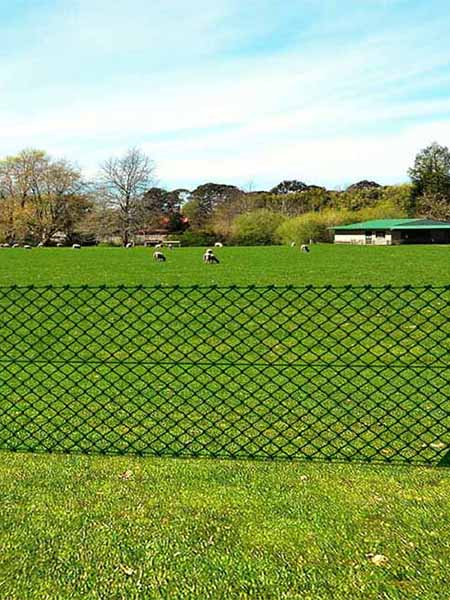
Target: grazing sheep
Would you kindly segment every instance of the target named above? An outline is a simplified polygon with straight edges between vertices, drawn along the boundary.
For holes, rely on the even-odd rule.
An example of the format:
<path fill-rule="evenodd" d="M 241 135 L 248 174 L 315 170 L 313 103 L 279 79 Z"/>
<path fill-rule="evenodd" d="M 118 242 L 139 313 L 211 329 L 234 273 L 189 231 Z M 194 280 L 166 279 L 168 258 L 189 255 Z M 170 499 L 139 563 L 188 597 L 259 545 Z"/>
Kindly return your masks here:
<path fill-rule="evenodd" d="M 165 256 L 162 252 L 158 251 L 155 251 L 153 254 L 153 259 L 156 261 L 160 262 L 164 262 L 166 261 L 166 257 Z"/>
<path fill-rule="evenodd" d="M 79 244 L 73 244 L 72 247 L 72 249 L 81 249 L 81 245 Z"/>
<path fill-rule="evenodd" d="M 207 249 L 204 255 L 203 256 L 203 261 L 208 264 L 219 264 L 220 261 L 217 258 L 213 253 L 211 249 Z"/>
<path fill-rule="evenodd" d="M 57 242 L 56 247 L 63 247 L 63 244 L 62 243 L 58 243 Z"/>
<path fill-rule="evenodd" d="M 32 249 L 32 246 L 27 244 L 23 246 L 23 248 L 28 250 Z"/>
<path fill-rule="evenodd" d="M 0 245 L 2 246 L 0 247 L 4 248 L 8 248 L 10 247 L 8 243 L 4 243 Z"/>
<path fill-rule="evenodd" d="M 217 248 L 219 248 L 223 247 L 223 243 L 219 242 L 215 242 L 214 246 Z"/>
<path fill-rule="evenodd" d="M 37 245 L 38 248 L 40 248 L 44 247 L 44 243 L 43 242 L 39 242 Z"/>
<path fill-rule="evenodd" d="M 296 242 L 294 241 L 293 242 L 292 241 L 290 245 L 292 248 L 296 246 Z"/>
<path fill-rule="evenodd" d="M 20 246 L 20 244 L 18 243 L 14 243 L 13 245 L 12 243 L 12 248 L 19 248 Z"/>
<path fill-rule="evenodd" d="M 128 242 L 125 247 L 128 248 L 130 248 L 134 247 L 134 243 L 132 242 Z"/>
<path fill-rule="evenodd" d="M 310 251 L 309 247 L 307 246 L 309 245 L 304 244 L 302 245 L 301 246 L 301 252 L 309 253 Z"/>

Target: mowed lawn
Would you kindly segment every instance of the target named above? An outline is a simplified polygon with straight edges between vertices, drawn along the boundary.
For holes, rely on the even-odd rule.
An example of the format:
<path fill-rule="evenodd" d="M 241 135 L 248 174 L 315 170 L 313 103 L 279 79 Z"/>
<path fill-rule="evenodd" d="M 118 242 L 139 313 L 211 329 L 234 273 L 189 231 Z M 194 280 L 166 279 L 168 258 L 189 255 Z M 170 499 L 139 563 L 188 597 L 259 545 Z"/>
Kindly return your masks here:
<path fill-rule="evenodd" d="M 39 455 L 3 452 L 0 456 L 0 598 L 16 599 L 115 598 L 252 598 L 363 599 L 444 598 L 449 595 L 450 543 L 450 472 L 435 468 L 307 463 L 85 456 Z M 448 285 L 450 270 L 450 247 L 365 248 L 317 246 L 307 256 L 292 248 L 224 248 L 216 251 L 222 263 L 217 266 L 201 264 L 202 249 L 177 249 L 165 252 L 169 260 L 164 264 L 152 263 L 150 249 L 68 249 L 0 250 L 0 285 L 194 285 L 289 285 L 385 285 Z"/>
<path fill-rule="evenodd" d="M 233 248 L 221 248 L 214 251 L 222 263 L 218 265 L 204 265 L 201 260 L 204 248 L 183 248 L 164 251 L 167 257 L 167 263 L 156 263 L 152 261 L 152 250 L 143 248 L 128 249 L 118 248 L 84 248 L 76 251 L 70 248 L 46 249 L 0 249 L 0 285 L 40 285 L 55 284 L 81 285 L 85 284 L 132 285 L 211 285 L 329 285 L 422 285 L 426 284 L 447 285 L 450 279 L 450 246 L 357 247 L 350 246 L 312 245 L 310 254 L 302 254 L 298 248 L 279 247 Z"/>

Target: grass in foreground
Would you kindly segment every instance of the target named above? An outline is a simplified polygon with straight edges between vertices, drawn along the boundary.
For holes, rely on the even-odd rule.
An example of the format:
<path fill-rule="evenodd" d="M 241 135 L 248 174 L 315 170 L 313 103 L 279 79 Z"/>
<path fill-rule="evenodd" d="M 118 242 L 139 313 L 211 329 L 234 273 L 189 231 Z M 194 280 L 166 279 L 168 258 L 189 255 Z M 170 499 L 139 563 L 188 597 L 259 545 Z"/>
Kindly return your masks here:
<path fill-rule="evenodd" d="M 292 463 L 264 463 L 34 455 L 0 453 L 0 598 L 11 600 L 44 599 L 227 598 L 334 600 L 347 599 L 431 599 L 447 597 L 450 560 L 450 474 L 447 470 Z M 150 250 L 83 249 L 80 253 L 70 250 L 0 250 L 0 284 L 117 284 L 131 285 L 142 284 L 336 284 L 448 284 L 450 253 L 447 247 L 364 248 L 317 246 L 306 256 L 287 248 L 225 248 L 219 252 L 222 264 L 214 268 L 201 264 L 201 249 L 174 250 L 165 266 L 152 263 Z"/>
<path fill-rule="evenodd" d="M 65 284 L 152 285 L 156 284 L 173 285 L 208 284 L 229 285 L 235 284 L 282 285 L 327 285 L 365 285 L 422 285 L 426 284 L 441 285 L 448 284 L 450 272 L 450 246 L 357 247 L 353 246 L 314 245 L 310 254 L 304 255 L 296 248 L 279 247 L 227 248 L 218 249 L 216 253 L 222 262 L 218 265 L 204 265 L 201 259 L 203 248 L 184 248 L 165 251 L 168 261 L 162 264 L 152 262 L 152 249 L 94 248 L 84 248 L 80 251 L 62 248 L 25 250 L 21 249 L 0 249 L 0 285 L 28 285 Z"/>
<path fill-rule="evenodd" d="M 447 597 L 450 562 L 450 472 L 442 470 L 355 467 L 346 465 L 327 465 L 174 460 L 15 455 L 3 453 L 0 464 L 0 499 L 3 513 L 0 522 L 0 597 L 11 600 L 105 598 L 246 599 L 296 598 L 307 599 L 430 599 Z"/>

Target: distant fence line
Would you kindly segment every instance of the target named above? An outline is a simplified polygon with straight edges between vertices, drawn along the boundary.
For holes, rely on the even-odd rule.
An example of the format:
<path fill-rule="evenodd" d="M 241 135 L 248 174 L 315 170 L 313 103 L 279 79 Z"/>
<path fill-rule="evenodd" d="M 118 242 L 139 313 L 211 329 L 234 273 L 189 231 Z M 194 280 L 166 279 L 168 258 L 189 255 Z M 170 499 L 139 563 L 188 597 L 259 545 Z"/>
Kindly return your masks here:
<path fill-rule="evenodd" d="M 447 465 L 450 460 L 450 287 L 335 286 L 227 286 L 118 287 L 100 286 L 13 286 L 0 288 L 0 448 L 6 450 L 235 458 L 348 460 Z"/>

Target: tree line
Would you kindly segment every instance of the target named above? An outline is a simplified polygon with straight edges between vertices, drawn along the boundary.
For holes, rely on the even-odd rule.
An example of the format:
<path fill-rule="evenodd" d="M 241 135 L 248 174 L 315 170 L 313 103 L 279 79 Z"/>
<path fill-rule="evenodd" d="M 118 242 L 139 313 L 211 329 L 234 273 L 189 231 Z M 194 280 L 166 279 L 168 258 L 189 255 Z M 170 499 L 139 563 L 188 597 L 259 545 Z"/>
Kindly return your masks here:
<path fill-rule="evenodd" d="M 108 159 L 101 164 L 95 177 L 91 179 L 86 178 L 79 167 L 67 160 L 50 157 L 44 150 L 28 149 L 0 161 L 0 242 L 13 243 L 18 242 L 54 244 L 56 239 L 63 239 L 67 244 L 128 243 L 140 235 L 155 233 L 169 235 L 187 245 L 207 245 L 215 241 L 247 245 L 330 240 L 329 226 L 374 218 L 421 217 L 450 220 L 450 152 L 447 147 L 434 143 L 418 153 L 413 165 L 408 172 L 410 183 L 388 186 L 365 180 L 352 185 L 344 190 L 331 190 L 297 180 L 283 181 L 270 190 L 245 191 L 233 185 L 205 183 L 193 190 L 183 189 L 167 190 L 157 186 L 155 162 L 138 148 L 132 148 L 121 156 Z"/>

